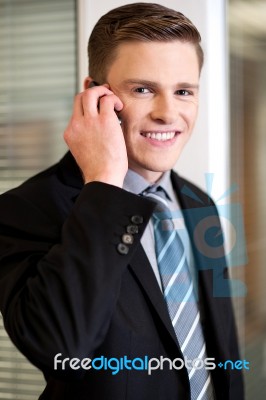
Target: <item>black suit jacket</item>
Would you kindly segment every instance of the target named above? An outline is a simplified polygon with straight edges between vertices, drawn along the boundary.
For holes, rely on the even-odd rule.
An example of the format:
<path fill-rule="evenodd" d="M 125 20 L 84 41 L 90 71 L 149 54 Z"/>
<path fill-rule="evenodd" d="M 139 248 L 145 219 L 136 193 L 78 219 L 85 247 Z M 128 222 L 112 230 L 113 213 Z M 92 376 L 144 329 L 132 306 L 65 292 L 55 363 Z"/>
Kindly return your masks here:
<path fill-rule="evenodd" d="M 48 384 L 40 399 L 57 399 L 174 400 L 179 399 L 186 400 L 190 398 L 188 376 L 185 368 L 178 370 L 166 368 L 152 372 L 124 369 L 114 375 L 111 370 L 73 370 L 69 367 L 54 369 L 54 355 L 61 353 L 63 358 L 127 357 L 131 359 L 148 357 L 177 359 L 182 357 L 162 294 L 140 241 L 141 237 L 154 209 L 154 204 L 149 200 L 127 192 L 114 186 L 96 182 L 83 185 L 79 169 L 69 152 L 61 162 L 0 197 L 0 304 L 6 329 L 15 344 L 25 356 L 45 374 Z M 217 265 L 206 266 L 202 256 L 194 247 L 196 263 L 199 268 L 200 304 L 208 355 L 216 362 L 239 359 L 231 301 L 227 295 L 218 297 L 212 290 L 216 279 L 223 281 L 223 288 L 227 288 L 228 284 L 224 258 L 220 256 Z M 207 195 L 190 183 L 172 173 L 172 181 L 184 213 L 188 230 L 192 240 L 198 212 L 189 214 L 188 210 L 214 208 Z M 211 371 L 217 399 L 243 400 L 242 371 L 218 368 Z M 138 222 L 138 232 L 134 233 L 134 242 L 126 248 L 119 246 L 123 234 L 132 223 L 131 218 L 136 215 L 142 217 Z M 181 193 L 188 187 L 196 196 L 187 196 Z"/>

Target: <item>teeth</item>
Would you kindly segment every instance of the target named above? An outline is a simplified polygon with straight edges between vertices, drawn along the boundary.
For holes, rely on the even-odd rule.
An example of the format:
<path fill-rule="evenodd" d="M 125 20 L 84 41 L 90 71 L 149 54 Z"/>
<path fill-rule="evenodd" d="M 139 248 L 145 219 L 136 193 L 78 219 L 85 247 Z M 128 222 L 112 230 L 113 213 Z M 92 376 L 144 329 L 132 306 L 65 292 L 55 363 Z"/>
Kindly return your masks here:
<path fill-rule="evenodd" d="M 173 132 L 167 132 L 157 133 L 151 132 L 143 133 L 143 136 L 160 141 L 164 141 L 169 140 L 174 138 L 175 134 L 174 130 Z"/>

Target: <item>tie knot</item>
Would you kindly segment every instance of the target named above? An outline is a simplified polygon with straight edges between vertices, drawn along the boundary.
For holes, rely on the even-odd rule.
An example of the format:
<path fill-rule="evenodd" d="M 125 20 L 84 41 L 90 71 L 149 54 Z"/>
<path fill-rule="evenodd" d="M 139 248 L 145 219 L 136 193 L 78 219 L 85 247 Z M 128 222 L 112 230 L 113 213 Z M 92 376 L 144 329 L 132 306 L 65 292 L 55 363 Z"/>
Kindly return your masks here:
<path fill-rule="evenodd" d="M 153 185 L 149 187 L 143 192 L 143 195 L 147 197 L 156 203 L 156 211 L 161 212 L 165 212 L 165 211 L 169 212 L 169 208 L 167 200 L 167 195 L 163 188 L 161 186 Z"/>
<path fill-rule="evenodd" d="M 143 193 L 143 195 L 152 200 L 156 205 L 154 216 L 155 220 L 157 220 L 156 227 L 165 231 L 171 231 L 175 228 L 172 219 L 172 215 L 168 205 L 167 195 L 164 189 L 160 186 L 153 185 L 147 188 Z M 159 221 L 161 223 L 158 225 Z"/>

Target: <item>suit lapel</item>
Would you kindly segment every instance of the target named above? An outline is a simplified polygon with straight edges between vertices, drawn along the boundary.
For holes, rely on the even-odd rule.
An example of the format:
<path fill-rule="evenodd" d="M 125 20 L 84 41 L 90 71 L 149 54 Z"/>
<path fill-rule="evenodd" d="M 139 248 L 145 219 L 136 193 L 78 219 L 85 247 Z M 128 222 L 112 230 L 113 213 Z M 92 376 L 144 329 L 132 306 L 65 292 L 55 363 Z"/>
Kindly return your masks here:
<path fill-rule="evenodd" d="M 201 290 L 200 296 L 204 306 L 204 316 L 205 314 L 209 326 L 211 325 L 215 333 L 221 344 L 220 348 L 222 348 L 223 338 L 225 334 L 224 327 L 224 323 L 220 324 L 224 313 L 224 309 L 217 310 L 217 304 L 219 308 L 220 302 L 216 302 L 213 293 L 213 273 L 212 269 L 205 269 L 204 264 L 204 260 L 199 251 L 195 251 L 193 247 L 193 238 L 194 230 L 199 221 L 194 220 L 195 212 L 189 212 L 185 211 L 184 216 L 185 222 L 192 245 L 193 253 L 200 275 L 199 277 Z M 184 190 L 185 182 L 174 173 L 172 173 L 172 182 L 180 204 L 182 211 L 187 210 L 192 210 L 200 209 L 200 207 L 207 207 L 211 205 L 206 194 L 204 199 L 199 197 L 199 195 L 195 192 L 195 199 L 189 196 L 182 194 Z M 226 265 L 224 261 L 223 269 Z M 188 186 L 187 182 L 185 186 Z M 196 200 L 197 197 L 200 200 Z"/>
<path fill-rule="evenodd" d="M 130 263 L 130 267 L 132 271 L 139 283 L 143 288 L 150 299 L 151 303 L 154 308 L 174 341 L 177 346 L 178 344 L 173 326 L 168 312 L 166 303 L 151 266 L 142 245 L 139 246 Z"/>
<path fill-rule="evenodd" d="M 216 362 L 223 361 L 230 358 L 225 343 L 227 325 L 226 310 L 226 299 L 214 297 L 213 290 L 213 269 L 204 269 L 204 260 L 199 251 L 194 248 L 193 253 L 195 261 L 200 272 L 198 277 L 200 290 L 199 294 L 201 315 L 203 316 L 203 320 L 205 331 L 206 344 L 209 357 L 214 357 Z M 211 205 L 210 198 L 193 186 L 190 187 L 188 182 L 179 177 L 173 172 L 171 176 L 174 189 L 177 195 L 182 211 L 190 209 L 198 209 L 201 207 L 207 207 Z M 213 372 L 213 377 L 218 393 L 222 396 L 229 392 L 229 371 L 221 370 L 216 368 Z M 194 219 L 195 213 L 183 212 L 186 226 L 193 247 L 193 232 L 198 221 Z M 183 193 L 191 193 L 191 197 L 187 195 Z M 183 189 L 186 187 L 190 189 L 189 191 Z M 227 265 L 224 259 L 224 267 Z M 217 398 L 223 398 L 219 394 Z"/>

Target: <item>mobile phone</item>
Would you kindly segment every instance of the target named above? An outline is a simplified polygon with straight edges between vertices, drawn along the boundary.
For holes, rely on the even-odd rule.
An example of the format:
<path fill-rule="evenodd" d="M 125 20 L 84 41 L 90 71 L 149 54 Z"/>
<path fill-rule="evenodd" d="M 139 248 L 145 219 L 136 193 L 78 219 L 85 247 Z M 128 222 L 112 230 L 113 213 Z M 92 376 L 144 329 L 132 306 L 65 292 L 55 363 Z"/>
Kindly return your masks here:
<path fill-rule="evenodd" d="M 98 85 L 100 84 L 95 81 L 92 81 L 89 86 L 89 88 L 96 86 L 100 86 Z M 117 111 L 115 110 L 114 110 L 116 114 L 120 124 L 121 126 L 122 122 L 121 117 L 119 116 Z M 99 103 L 98 105 L 98 110 L 99 108 Z"/>

